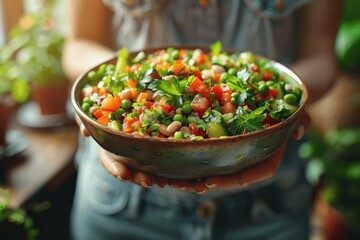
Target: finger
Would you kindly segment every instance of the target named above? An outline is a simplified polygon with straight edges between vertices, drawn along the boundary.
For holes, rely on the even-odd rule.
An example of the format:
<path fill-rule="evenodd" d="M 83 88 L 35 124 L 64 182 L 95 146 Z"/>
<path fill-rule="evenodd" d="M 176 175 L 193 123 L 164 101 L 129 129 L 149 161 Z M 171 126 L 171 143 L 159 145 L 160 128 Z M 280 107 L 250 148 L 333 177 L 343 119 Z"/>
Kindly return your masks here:
<path fill-rule="evenodd" d="M 279 165 L 280 165 L 285 148 L 286 145 L 284 144 L 270 157 L 257 165 L 243 171 L 238 174 L 228 176 L 224 176 L 214 177 L 210 178 L 205 181 L 205 186 L 212 190 L 220 189 L 224 190 L 229 189 L 238 189 L 247 187 L 250 184 L 257 182 L 262 181 L 274 175 Z"/>
<path fill-rule="evenodd" d="M 149 187 L 153 186 L 153 185 L 155 181 L 155 177 L 152 175 L 147 174 L 142 172 L 134 172 L 133 181 L 135 183 L 143 187 L 149 188 Z"/>
<path fill-rule="evenodd" d="M 80 133 L 85 137 L 89 137 L 90 135 L 89 133 L 83 124 L 80 118 L 76 113 L 75 116 L 75 120 L 80 129 Z"/>
<path fill-rule="evenodd" d="M 126 181 L 132 178 L 132 173 L 130 169 L 125 165 L 117 161 L 113 158 L 112 158 L 110 154 L 107 153 L 104 149 L 100 149 L 100 154 L 99 152 L 100 157 L 99 157 L 101 163 L 108 172 L 114 176 L 118 178 L 123 181 Z"/>
<path fill-rule="evenodd" d="M 160 187 L 162 188 L 166 186 L 168 183 L 168 179 L 166 178 L 157 176 L 155 179 L 155 184 L 156 184 Z"/>
<path fill-rule="evenodd" d="M 310 127 L 311 123 L 311 119 L 310 115 L 306 112 L 305 112 L 292 136 L 294 140 L 299 140 L 304 137 L 304 136 L 306 132 Z"/>

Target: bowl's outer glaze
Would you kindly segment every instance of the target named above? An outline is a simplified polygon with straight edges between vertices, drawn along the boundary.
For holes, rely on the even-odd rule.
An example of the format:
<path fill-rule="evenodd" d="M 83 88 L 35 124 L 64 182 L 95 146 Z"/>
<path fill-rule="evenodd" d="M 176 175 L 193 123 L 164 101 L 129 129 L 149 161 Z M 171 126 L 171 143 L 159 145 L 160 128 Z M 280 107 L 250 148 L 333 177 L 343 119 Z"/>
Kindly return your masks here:
<path fill-rule="evenodd" d="M 276 151 L 281 145 L 286 143 L 291 136 L 305 110 L 308 100 L 308 92 L 306 87 L 296 74 L 281 64 L 274 62 L 274 66 L 278 71 L 287 76 L 288 80 L 302 88 L 303 92 L 303 97 L 301 105 L 295 113 L 286 120 L 280 123 L 260 131 L 255 132 L 244 135 L 233 136 L 225 138 L 209 139 L 198 141 L 165 139 L 128 134 L 110 128 L 102 125 L 93 120 L 84 113 L 81 108 L 80 102 L 81 91 L 87 80 L 85 73 L 78 78 L 73 86 L 71 94 L 71 100 L 76 112 L 91 135 L 101 147 L 112 153 L 122 156 L 121 161 L 127 165 L 137 170 L 164 177 L 183 179 L 197 179 L 212 176 L 232 174 L 238 172 L 263 160 Z M 113 63 L 117 60 L 114 58 L 106 62 Z"/>

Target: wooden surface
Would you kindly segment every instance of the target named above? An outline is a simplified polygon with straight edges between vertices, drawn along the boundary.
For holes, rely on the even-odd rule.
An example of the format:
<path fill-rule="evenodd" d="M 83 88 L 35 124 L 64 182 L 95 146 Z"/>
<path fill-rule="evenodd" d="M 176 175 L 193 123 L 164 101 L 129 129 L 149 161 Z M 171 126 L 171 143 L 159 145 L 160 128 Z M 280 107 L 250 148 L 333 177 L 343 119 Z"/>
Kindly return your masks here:
<path fill-rule="evenodd" d="M 73 173 L 74 169 L 73 158 L 77 148 L 78 128 L 75 123 L 70 125 L 53 128 L 41 129 L 34 129 L 21 127 L 17 127 L 16 130 L 21 131 L 24 135 L 27 141 L 26 149 L 19 155 L 8 160 L 3 168 L 5 169 L 5 181 L 0 183 L 0 187 L 10 189 L 10 206 L 16 208 L 21 206 L 37 192 L 43 188 L 55 188 L 61 185 L 65 179 Z"/>

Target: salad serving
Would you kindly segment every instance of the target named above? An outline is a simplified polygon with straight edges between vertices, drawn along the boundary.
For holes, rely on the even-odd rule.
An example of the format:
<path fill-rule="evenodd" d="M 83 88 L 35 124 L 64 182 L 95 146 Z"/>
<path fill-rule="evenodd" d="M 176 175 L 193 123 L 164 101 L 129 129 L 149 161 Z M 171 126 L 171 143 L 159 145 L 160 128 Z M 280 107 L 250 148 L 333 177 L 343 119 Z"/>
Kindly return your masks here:
<path fill-rule="evenodd" d="M 161 49 L 150 53 L 140 52 L 133 58 L 125 47 L 119 50 L 116 63 L 105 63 L 86 74 L 87 82 L 82 88 L 80 104 L 83 111 L 95 121 L 112 129 L 126 133 L 154 137 L 193 140 L 200 140 L 210 138 L 221 138 L 229 136 L 246 134 L 270 127 L 290 117 L 299 107 L 303 95 L 301 87 L 293 84 L 274 68 L 273 61 L 257 57 L 250 51 L 230 53 L 223 51 L 220 41 L 210 45 L 209 53 L 199 49 L 177 48 L 173 47 Z"/>

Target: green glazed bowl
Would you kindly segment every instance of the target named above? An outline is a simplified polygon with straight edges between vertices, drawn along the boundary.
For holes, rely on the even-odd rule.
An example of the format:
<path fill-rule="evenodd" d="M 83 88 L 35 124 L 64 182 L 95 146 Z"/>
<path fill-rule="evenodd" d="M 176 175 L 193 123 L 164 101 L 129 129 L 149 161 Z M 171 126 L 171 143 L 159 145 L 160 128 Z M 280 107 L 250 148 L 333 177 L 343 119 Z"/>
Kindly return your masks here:
<path fill-rule="evenodd" d="M 87 72 L 78 77 L 72 88 L 71 95 L 71 100 L 76 112 L 90 134 L 102 148 L 110 152 L 124 157 L 121 161 L 128 166 L 136 170 L 164 177 L 180 179 L 198 179 L 206 177 L 232 174 L 236 173 L 265 160 L 290 138 L 302 116 L 308 102 L 308 91 L 305 85 L 295 73 L 280 63 L 273 62 L 273 67 L 286 77 L 290 83 L 301 87 L 303 94 L 301 104 L 295 113 L 284 121 L 263 130 L 243 135 L 232 136 L 225 138 L 218 138 L 206 139 L 198 141 L 180 140 L 134 135 L 115 130 L 100 124 L 90 118 L 86 113 L 82 111 L 80 103 L 81 91 L 87 80 L 86 76 Z M 116 59 L 115 57 L 105 63 L 115 63 Z M 144 52 L 150 52 L 157 49 L 149 49 Z M 88 71 L 99 68 L 96 66 Z M 201 48 L 206 52 L 208 48 Z"/>

